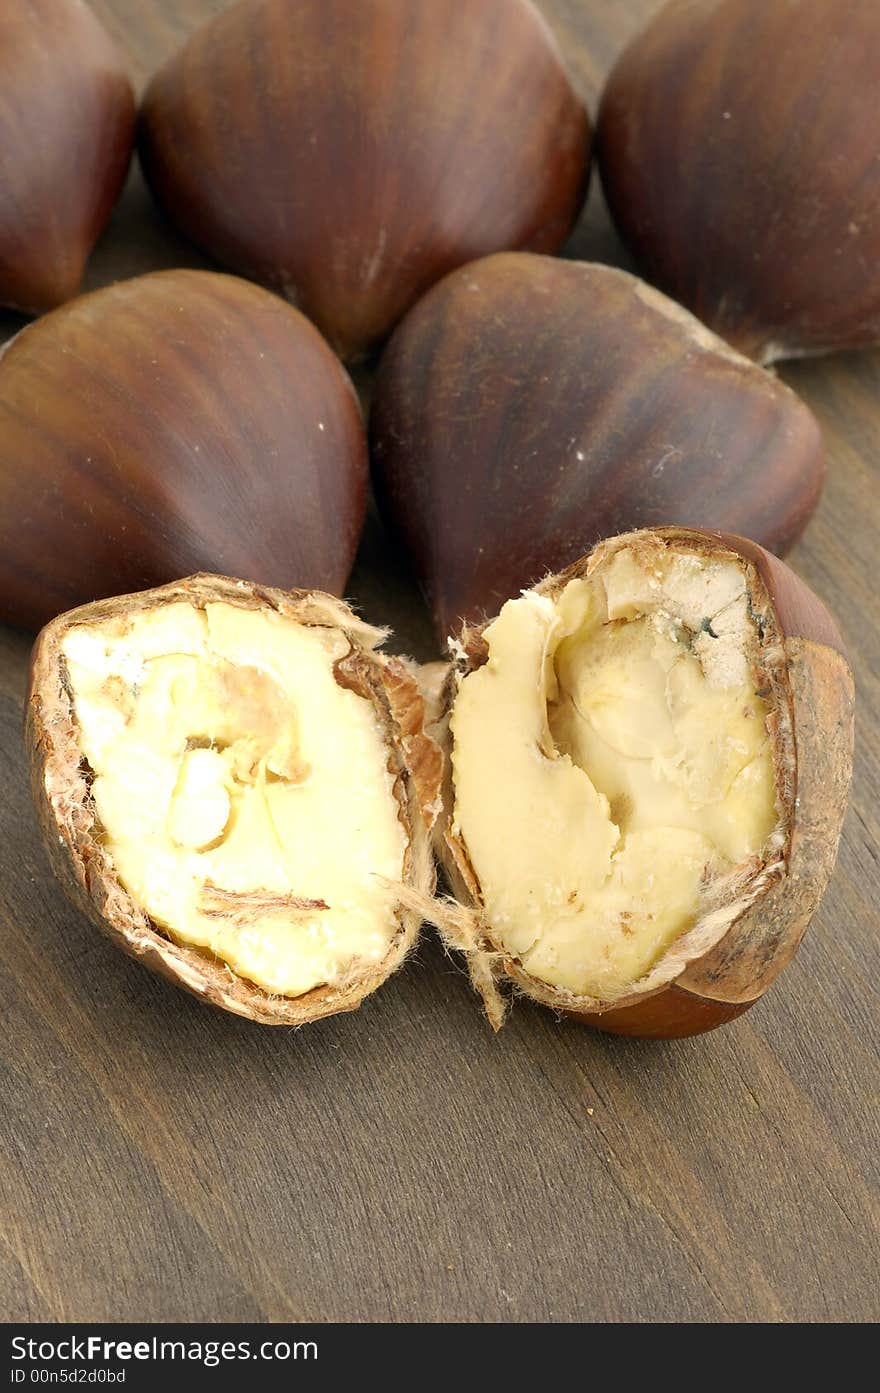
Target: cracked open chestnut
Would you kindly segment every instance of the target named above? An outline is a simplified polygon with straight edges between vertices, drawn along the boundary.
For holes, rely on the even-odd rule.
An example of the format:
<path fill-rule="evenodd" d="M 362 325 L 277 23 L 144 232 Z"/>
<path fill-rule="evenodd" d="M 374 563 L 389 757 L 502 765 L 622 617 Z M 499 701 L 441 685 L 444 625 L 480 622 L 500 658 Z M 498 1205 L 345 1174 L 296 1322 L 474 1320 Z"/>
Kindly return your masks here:
<path fill-rule="evenodd" d="M 597 146 L 603 184 L 617 227 L 647 275 L 738 348 L 762 362 L 880 342 L 880 152 L 880 5 L 866 0 L 672 0 L 625 50 L 608 79 L 601 103 Z"/>
<path fill-rule="evenodd" d="M 30 313 L 48 310 L 77 294 L 86 261 L 121 192 L 131 156 L 135 125 L 135 97 L 119 51 L 84 0 L 7 0 L 0 8 L 0 304 Z"/>
<path fill-rule="evenodd" d="M 0 352 L 0 619 L 36 629 L 50 617 L 81 602 L 155 585 L 199 569 L 220 569 L 264 583 L 315 587 L 340 593 L 347 579 L 363 523 L 368 473 L 366 435 L 353 385 L 317 330 L 296 310 L 264 289 L 233 277 L 192 270 L 154 273 L 94 292 L 28 326 Z"/>
<path fill-rule="evenodd" d="M 447 938 L 464 950 L 494 1026 L 504 1018 L 504 985 L 612 1033 L 662 1037 L 698 1034 L 739 1016 L 764 993 L 795 952 L 831 874 L 847 797 L 852 755 L 853 681 L 837 629 L 821 603 L 784 563 L 749 541 L 719 533 L 665 527 L 619 536 L 507 604 L 488 626 L 463 631 L 438 733 L 450 758 L 439 847 L 459 903 L 434 916 Z"/>
<path fill-rule="evenodd" d="M 443 638 L 461 619 L 484 619 L 520 589 L 571 563 L 598 539 L 637 527 L 669 523 L 715 527 L 749 536 L 774 552 L 784 552 L 802 532 L 818 500 L 824 476 L 820 428 L 810 411 L 789 388 L 723 343 L 677 304 L 622 270 L 511 252 L 490 257 L 454 272 L 426 295 L 396 330 L 380 364 L 370 423 L 373 466 L 380 506 L 408 551 Z"/>
<path fill-rule="evenodd" d="M 27 735 L 36 807 L 53 867 L 70 898 L 125 951 L 215 1006 L 262 1023 L 294 1025 L 355 1008 L 400 965 L 419 931 L 419 904 L 434 888 L 428 823 L 419 809 L 439 806 L 440 751 L 422 733 L 423 705 L 417 682 L 400 662 L 376 652 L 384 633 L 360 621 L 345 603 L 319 592 L 282 592 L 227 578 L 201 575 L 154 590 L 89 604 L 54 620 L 36 639 L 28 704 Z"/>
<path fill-rule="evenodd" d="M 175 224 L 224 264 L 271 285 L 303 309 L 344 357 L 360 356 L 384 336 L 430 284 L 454 267 L 504 247 L 556 251 L 576 219 L 586 189 L 591 135 L 585 108 L 573 89 L 548 26 L 527 0 L 242 0 L 196 33 L 153 79 L 143 101 L 138 149 L 148 182 Z"/>
<path fill-rule="evenodd" d="M 510 987 L 603 1030 L 652 1038 L 697 1034 L 734 1019 L 760 998 L 795 952 L 832 871 L 851 772 L 853 683 L 838 631 L 820 601 L 783 563 L 750 541 L 717 532 L 662 527 L 616 537 L 505 605 L 494 620 L 455 639 L 453 668 L 422 670 L 376 651 L 385 634 L 359 621 L 344 603 L 319 592 L 282 592 L 223 577 L 201 575 L 151 591 L 95 602 L 52 620 L 36 641 L 27 711 L 27 737 L 36 807 L 52 864 L 71 899 L 128 952 L 215 1005 L 265 1023 L 296 1024 L 355 1007 L 401 963 L 425 918 L 463 951 L 493 1027 L 502 1024 Z M 433 899 L 432 839 L 457 900 Z"/>

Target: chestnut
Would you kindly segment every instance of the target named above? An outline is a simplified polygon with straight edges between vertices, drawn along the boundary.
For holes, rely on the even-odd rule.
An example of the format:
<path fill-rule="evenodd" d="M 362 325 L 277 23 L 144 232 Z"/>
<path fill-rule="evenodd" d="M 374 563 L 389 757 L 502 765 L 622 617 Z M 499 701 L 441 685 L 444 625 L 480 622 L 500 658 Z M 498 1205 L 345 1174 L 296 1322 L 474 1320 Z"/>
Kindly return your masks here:
<path fill-rule="evenodd" d="M 385 634 L 360 621 L 345 603 L 319 592 L 283 592 L 229 578 L 201 575 L 145 592 L 94 602 L 55 619 L 40 633 L 34 649 L 26 731 L 36 808 L 52 865 L 71 900 L 123 950 L 214 1006 L 264 1024 L 295 1025 L 355 1008 L 401 964 L 419 930 L 421 901 L 428 902 L 434 881 L 429 832 L 419 807 L 437 803 L 441 756 L 423 732 L 423 705 L 415 678 L 400 662 L 376 651 Z"/>
<path fill-rule="evenodd" d="M 341 593 L 352 563 L 364 517 L 368 469 L 365 431 L 355 391 L 338 361 L 311 323 L 267 290 L 229 276 L 190 270 L 150 274 L 97 291 L 26 327 L 0 356 L 0 619 L 36 629 L 51 616 L 82 602 L 162 583 L 198 568 L 221 568 L 259 582 L 293 584 Z"/>
<path fill-rule="evenodd" d="M 553 251 L 563 243 L 577 216 L 587 184 L 591 131 L 584 107 L 571 85 L 548 27 L 532 4 L 521 0 L 296 0 L 243 0 L 202 28 L 154 77 L 143 100 L 139 141 L 141 163 L 156 197 L 183 232 L 223 263 L 278 290 L 302 308 L 346 359 L 365 354 L 433 282 L 457 266 L 503 247 Z"/>
<path fill-rule="evenodd" d="M 820 428 L 808 408 L 782 383 L 730 349 L 675 303 L 620 269 L 522 254 L 499 254 L 452 273 L 412 310 L 394 334 L 381 361 L 370 422 L 374 474 L 380 506 L 404 543 L 433 611 L 440 636 L 448 635 L 461 617 L 475 623 L 525 586 L 572 562 L 600 538 L 636 527 L 669 523 L 723 528 L 750 536 L 777 553 L 789 548 L 804 528 L 819 498 L 824 474 Z"/>
<path fill-rule="evenodd" d="M 496 1029 L 504 1017 L 503 984 L 605 1031 L 653 1038 L 698 1034 L 737 1017 L 761 997 L 794 953 L 830 878 L 846 803 L 852 761 L 853 680 L 836 627 L 822 604 L 786 565 L 750 541 L 719 533 L 671 527 L 633 532 L 601 543 L 573 565 L 505 604 L 491 624 L 462 632 L 439 732 L 450 762 L 439 846 L 460 905 L 433 915 L 449 940 L 463 948 Z"/>
<path fill-rule="evenodd" d="M 763 362 L 880 342 L 880 160 L 878 154 L 880 47 L 880 6 L 870 0 L 675 0 L 664 7 L 624 52 L 611 73 L 601 101 L 597 145 L 603 185 L 618 229 L 647 275 L 740 350 Z"/>
<path fill-rule="evenodd" d="M 0 305 L 38 314 L 71 298 L 79 288 L 88 257 L 121 192 L 131 157 L 135 128 L 135 99 L 120 53 L 84 0 L 5 0 L 0 15 Z"/>

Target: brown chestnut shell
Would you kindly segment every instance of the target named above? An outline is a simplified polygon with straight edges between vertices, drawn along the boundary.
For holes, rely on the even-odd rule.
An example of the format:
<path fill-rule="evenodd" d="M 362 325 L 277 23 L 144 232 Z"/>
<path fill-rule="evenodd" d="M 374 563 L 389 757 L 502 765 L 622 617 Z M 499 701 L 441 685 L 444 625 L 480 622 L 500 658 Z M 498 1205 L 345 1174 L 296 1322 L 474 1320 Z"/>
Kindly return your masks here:
<path fill-rule="evenodd" d="M 479 883 L 463 839 L 453 830 L 448 718 L 458 683 L 450 676 L 442 705 L 446 714 L 433 727 L 446 752 L 444 814 L 437 826 L 437 850 L 458 902 L 469 915 L 452 910 L 435 918 L 450 941 L 466 951 L 469 968 L 494 1029 L 501 1025 L 507 1005 L 498 987 L 508 983 L 521 993 L 606 1032 L 652 1038 L 675 1038 L 703 1033 L 739 1016 L 764 994 L 795 953 L 832 874 L 847 800 L 852 764 L 854 695 L 853 679 L 834 620 L 808 586 L 782 562 L 748 540 L 727 534 L 680 528 L 656 528 L 606 540 L 560 574 L 546 578 L 535 590 L 551 597 L 622 547 L 650 556 L 656 548 L 672 544 L 712 558 L 735 555 L 745 562 L 750 606 L 763 631 L 769 671 L 790 719 L 776 721 L 773 732 L 777 785 L 786 833 L 779 864 L 758 877 L 729 910 L 726 925 L 708 937 L 699 923 L 671 946 L 658 965 L 669 965 L 665 985 L 642 995 L 636 993 L 611 1003 L 578 998 L 533 977 L 495 941 L 482 915 Z M 487 659 L 480 630 L 465 629 L 457 646 L 462 676 Z"/>
<path fill-rule="evenodd" d="M 26 716 L 26 741 L 37 817 L 53 869 L 68 898 L 123 951 L 211 1005 L 262 1024 L 294 1026 L 356 1008 L 399 967 L 417 938 L 421 920 L 420 910 L 401 906 L 398 912 L 399 931 L 383 961 L 338 986 L 323 985 L 295 999 L 274 995 L 238 975 L 209 953 L 172 942 L 137 905 L 119 881 L 99 833 L 78 741 L 75 709 L 66 681 L 61 645 L 71 627 L 184 601 L 198 606 L 214 600 L 249 609 L 269 609 L 302 623 L 337 629 L 350 641 L 350 653 L 337 665 L 337 679 L 371 701 L 385 734 L 401 819 L 409 839 L 404 868 L 405 883 L 417 905 L 433 893 L 434 873 L 430 844 L 431 819 L 422 810 L 437 804 L 441 763 L 440 751 L 424 733 L 424 704 L 415 678 L 402 662 L 375 651 L 386 633 L 362 622 L 344 602 L 320 592 L 279 591 L 220 576 L 198 575 L 149 591 L 94 602 L 54 619 L 38 636 L 33 653 Z"/>
<path fill-rule="evenodd" d="M 99 290 L 28 326 L 0 352 L 0 618 L 32 629 L 78 603 L 155 585 L 199 569 L 223 570 L 269 584 L 293 584 L 341 593 L 352 564 L 364 517 L 368 475 L 366 435 L 355 391 L 335 356 L 309 321 L 276 296 L 235 277 L 196 271 L 158 272 Z"/>
<path fill-rule="evenodd" d="M 0 304 L 30 313 L 51 309 L 77 293 L 89 255 L 122 190 L 134 142 L 136 101 L 121 55 L 84 0 L 9 0 L 0 7 Z"/>
<path fill-rule="evenodd" d="M 403 540 L 443 638 L 463 619 L 475 624 L 524 587 L 569 564 L 600 538 L 633 528 L 669 524 L 722 528 L 753 537 L 772 551 L 785 552 L 802 532 L 819 498 L 824 470 L 821 432 L 811 412 L 789 388 L 729 348 L 680 307 L 628 273 L 601 265 L 561 261 L 525 254 L 499 254 L 455 272 L 428 293 L 399 326 L 382 357 L 369 428 L 379 507 Z"/>
<path fill-rule="evenodd" d="M 603 187 L 620 232 L 646 274 L 735 346 L 761 362 L 877 343 L 880 338 L 880 166 L 877 136 L 880 114 L 880 6 L 870 0 L 675 0 L 661 10 L 623 53 L 609 77 L 601 102 L 597 144 Z"/>
<path fill-rule="evenodd" d="M 591 132 L 585 109 L 571 86 L 549 28 L 527 0 L 305 0 L 242 0 L 196 33 L 153 79 L 145 95 L 140 124 L 140 156 L 148 181 L 163 207 L 184 232 L 223 263 L 274 287 L 305 311 L 345 358 L 360 356 L 385 335 L 427 287 L 452 268 L 503 247 L 556 251 L 577 217 L 587 185 Z"/>

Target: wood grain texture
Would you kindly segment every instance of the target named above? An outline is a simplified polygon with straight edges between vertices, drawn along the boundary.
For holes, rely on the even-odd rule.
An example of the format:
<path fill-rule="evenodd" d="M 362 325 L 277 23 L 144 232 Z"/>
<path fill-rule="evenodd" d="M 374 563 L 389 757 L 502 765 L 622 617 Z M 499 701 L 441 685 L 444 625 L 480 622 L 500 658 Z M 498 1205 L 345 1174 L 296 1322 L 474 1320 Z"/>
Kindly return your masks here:
<path fill-rule="evenodd" d="M 704 1039 L 659 1045 L 604 1038 L 523 1002 L 494 1039 L 461 970 L 426 933 L 414 961 L 357 1013 L 291 1032 L 269 1031 L 207 1010 L 122 957 L 61 899 L 38 842 L 26 789 L 21 723 L 28 641 L 0 628 L 0 901 L 0 1310 L 7 1319 L 710 1320 L 858 1320 L 880 1316 L 878 1066 L 880 950 L 880 619 L 875 575 L 880 508 L 880 352 L 786 366 L 782 375 L 815 409 L 828 436 L 829 476 L 824 501 L 792 561 L 836 612 L 853 659 L 860 704 L 854 791 L 835 880 L 795 963 L 754 1011 Z M 603 72 L 656 0 L 541 0 L 593 112 Z M 136 175 L 89 267 L 90 286 L 159 266 L 207 264 L 166 230 Z M 93 0 L 94 7 L 129 53 L 139 83 L 223 0 Z M 394 622 L 400 649 L 432 655 L 431 629 L 400 561 L 371 522 L 351 588 L 370 620 Z M 569 252 L 626 265 L 596 188 Z M 3 316 L 2 336 L 22 322 Z"/>

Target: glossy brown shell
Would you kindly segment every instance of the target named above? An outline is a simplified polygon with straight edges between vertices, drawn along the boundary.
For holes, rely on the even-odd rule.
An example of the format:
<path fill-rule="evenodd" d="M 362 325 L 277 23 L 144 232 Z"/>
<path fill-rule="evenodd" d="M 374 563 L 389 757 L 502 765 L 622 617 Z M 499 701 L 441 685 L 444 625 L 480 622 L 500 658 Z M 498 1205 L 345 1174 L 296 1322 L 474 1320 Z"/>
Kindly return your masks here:
<path fill-rule="evenodd" d="M 60 644 L 70 627 L 182 601 L 199 605 L 215 599 L 247 609 L 270 609 L 303 623 L 336 628 L 349 640 L 350 653 L 337 664 L 337 679 L 371 701 L 386 734 L 390 770 L 396 774 L 395 792 L 409 843 L 404 866 L 405 885 L 416 899 L 427 900 L 435 884 L 430 842 L 430 821 L 421 810 L 437 803 L 441 754 L 423 732 L 424 706 L 415 679 L 402 663 L 375 651 L 385 634 L 360 621 L 345 603 L 321 592 L 284 592 L 218 576 L 200 575 L 153 590 L 93 603 L 57 618 L 38 635 L 34 650 L 26 719 L 26 736 L 35 808 L 53 869 L 70 900 L 127 953 L 210 1004 L 262 1024 L 295 1025 L 356 1008 L 400 966 L 419 933 L 421 913 L 403 906 L 398 912 L 399 931 L 384 961 L 337 987 L 321 986 L 296 999 L 271 995 L 204 951 L 172 942 L 135 903 L 119 881 L 100 838 L 79 746 L 75 712 L 66 679 Z"/>
<path fill-rule="evenodd" d="M 761 362 L 880 342 L 880 165 L 877 134 L 880 122 L 880 8 L 875 0 L 672 0 L 622 54 L 609 78 L 599 108 L 598 147 L 603 186 L 618 227 L 645 273 L 729 341 Z"/>
<path fill-rule="evenodd" d="M 121 56 L 85 0 L 5 0 L 0 7 L 0 303 L 27 312 L 43 312 L 74 296 L 80 286 L 86 261 L 122 190 L 132 151 L 135 123 L 135 96 Z"/>
<path fill-rule="evenodd" d="M 440 855 L 459 903 L 471 910 L 471 925 L 458 926 L 459 944 L 470 947 L 470 964 L 496 1029 L 505 1014 L 499 984 L 511 981 L 521 993 L 608 1032 L 649 1037 L 677 1037 L 701 1033 L 735 1018 L 761 997 L 795 953 L 832 873 L 848 794 L 852 760 L 854 691 L 852 676 L 836 626 L 821 602 L 785 564 L 748 540 L 725 534 L 677 528 L 659 528 L 614 538 L 535 589 L 552 597 L 572 578 L 591 573 L 599 563 L 622 547 L 647 554 L 669 542 L 712 557 L 734 554 L 745 561 L 750 604 L 762 632 L 760 678 L 770 686 L 775 716 L 772 726 L 779 815 L 779 845 L 755 875 L 738 883 L 730 903 L 715 910 L 673 944 L 651 975 L 665 978 L 660 984 L 611 1003 L 580 998 L 535 979 L 496 942 L 482 917 L 479 884 L 463 840 L 453 832 L 450 821 L 453 798 L 447 761 L 444 822 L 438 827 Z M 460 670 L 466 672 L 484 663 L 487 653 L 479 630 L 465 630 L 460 645 Z M 450 679 L 444 704 L 448 712 L 454 701 L 456 683 Z M 442 721 L 437 728 L 449 754 L 449 736 Z"/>
<path fill-rule="evenodd" d="M 247 576 L 262 583 L 342 592 L 355 554 L 364 518 L 368 472 L 365 428 L 350 379 L 311 323 L 276 296 L 237 277 L 178 269 L 147 275 L 95 291 L 29 326 L 0 351 L 0 618 L 32 629 L 74 605 L 163 583 L 203 569 Z"/>
<path fill-rule="evenodd" d="M 153 79 L 143 100 L 139 152 L 148 181 L 169 215 L 190 237 L 228 266 L 267 283 L 305 310 L 344 357 L 358 357 L 371 348 L 431 284 L 452 268 L 506 246 L 552 252 L 561 246 L 577 216 L 586 189 L 591 133 L 586 113 L 568 78 L 549 29 L 534 5 L 523 0 L 243 0 L 199 30 Z"/>
<path fill-rule="evenodd" d="M 804 528 L 821 494 L 824 450 L 816 418 L 789 388 L 729 348 L 675 303 L 620 269 L 522 254 L 501 254 L 457 271 L 428 293 L 397 329 L 382 359 L 370 420 L 372 462 L 380 506 L 410 555 L 443 639 L 463 620 L 477 624 L 519 590 L 572 563 L 599 539 L 638 527 L 672 524 L 719 527 L 752 537 L 776 553 L 787 551 Z"/>

